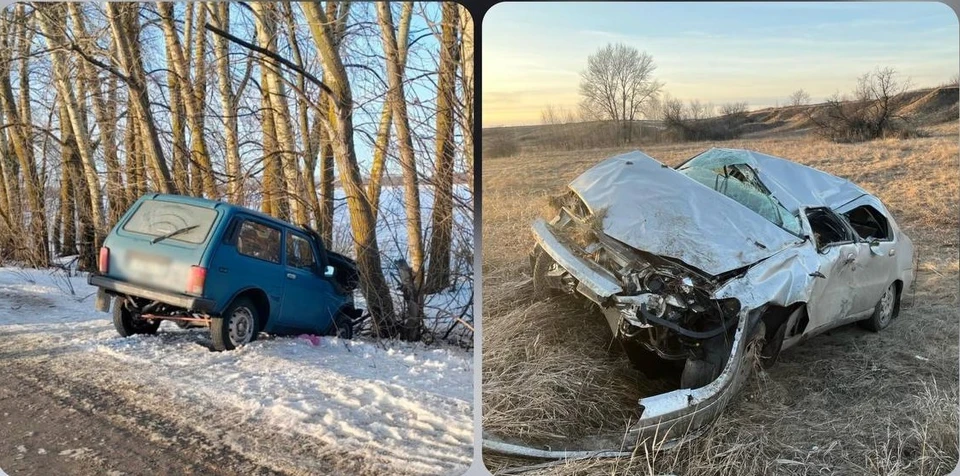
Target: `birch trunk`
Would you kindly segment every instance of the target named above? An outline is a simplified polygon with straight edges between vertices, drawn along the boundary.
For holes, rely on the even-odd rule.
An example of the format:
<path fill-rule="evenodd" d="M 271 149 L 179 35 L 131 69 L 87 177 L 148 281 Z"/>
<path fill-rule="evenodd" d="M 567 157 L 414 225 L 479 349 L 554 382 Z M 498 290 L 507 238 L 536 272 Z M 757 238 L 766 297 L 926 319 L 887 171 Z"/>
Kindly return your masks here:
<path fill-rule="evenodd" d="M 220 35 L 214 35 L 214 50 L 216 57 L 218 87 L 221 99 L 221 106 L 224 115 L 225 153 L 227 180 L 226 184 L 229 201 L 240 205 L 244 204 L 239 151 L 237 112 L 237 100 L 233 90 L 228 41 Z M 211 12 L 210 16 L 213 24 L 222 30 L 229 31 L 230 20 L 229 14 L 230 2 L 215 2 L 210 4 Z"/>

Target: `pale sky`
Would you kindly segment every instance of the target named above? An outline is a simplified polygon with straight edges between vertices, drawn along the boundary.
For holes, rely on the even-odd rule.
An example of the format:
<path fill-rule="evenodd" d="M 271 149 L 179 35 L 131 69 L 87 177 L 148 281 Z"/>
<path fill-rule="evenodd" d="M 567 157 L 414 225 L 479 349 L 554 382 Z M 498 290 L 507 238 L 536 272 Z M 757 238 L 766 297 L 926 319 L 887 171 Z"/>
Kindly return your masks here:
<path fill-rule="evenodd" d="M 945 4 L 933 2 L 848 2 L 826 3 L 775 2 L 753 3 L 687 3 L 665 2 L 631 3 L 525 3 L 507 2 L 494 5 L 482 19 L 482 122 L 484 127 L 540 123 L 540 111 L 548 104 L 574 109 L 578 103 L 579 72 L 585 67 L 588 56 L 607 43 L 623 42 L 651 54 L 657 67 L 655 77 L 665 83 L 664 91 L 682 100 L 695 99 L 716 104 L 746 101 L 752 109 L 783 104 L 792 92 L 803 87 L 816 102 L 838 91 L 847 92 L 855 88 L 856 78 L 878 66 L 893 67 L 918 88 L 944 84 L 960 72 L 960 32 L 957 15 Z"/>

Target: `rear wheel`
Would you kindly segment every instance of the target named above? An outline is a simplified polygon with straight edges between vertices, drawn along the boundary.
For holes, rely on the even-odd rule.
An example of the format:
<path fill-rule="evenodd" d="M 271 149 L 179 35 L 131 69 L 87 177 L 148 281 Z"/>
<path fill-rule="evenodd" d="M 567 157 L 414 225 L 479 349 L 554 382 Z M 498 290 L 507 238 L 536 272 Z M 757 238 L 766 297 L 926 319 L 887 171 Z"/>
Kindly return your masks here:
<path fill-rule="evenodd" d="M 132 335 L 141 334 L 152 335 L 156 333 L 160 325 L 160 320 L 149 320 L 140 318 L 140 316 L 127 309 L 124 298 L 117 298 L 114 304 L 112 314 L 114 326 L 119 334 L 123 337 L 128 337 Z"/>
<path fill-rule="evenodd" d="M 887 327 L 896 316 L 898 312 L 898 306 L 899 295 L 896 283 L 891 283 L 886 290 L 875 307 L 874 312 L 869 318 L 858 323 L 864 328 L 874 332 L 878 332 Z"/>
<path fill-rule="evenodd" d="M 214 349 L 218 351 L 231 350 L 249 343 L 256 339 L 258 331 L 261 327 L 259 313 L 253 302 L 248 297 L 239 297 L 226 310 L 222 316 L 211 319 L 210 330 Z"/>

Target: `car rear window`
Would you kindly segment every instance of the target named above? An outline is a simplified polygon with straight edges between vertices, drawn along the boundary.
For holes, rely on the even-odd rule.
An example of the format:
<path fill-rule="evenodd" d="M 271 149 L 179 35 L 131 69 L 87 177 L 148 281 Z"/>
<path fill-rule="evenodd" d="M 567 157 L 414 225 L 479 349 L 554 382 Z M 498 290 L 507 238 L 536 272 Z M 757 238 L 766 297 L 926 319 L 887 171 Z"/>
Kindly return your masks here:
<path fill-rule="evenodd" d="M 123 230 L 155 237 L 165 236 L 180 230 L 185 230 L 165 239 L 197 244 L 204 242 L 217 214 L 216 210 L 180 203 L 170 202 L 159 200 L 147 200 L 141 204 L 124 226 Z"/>

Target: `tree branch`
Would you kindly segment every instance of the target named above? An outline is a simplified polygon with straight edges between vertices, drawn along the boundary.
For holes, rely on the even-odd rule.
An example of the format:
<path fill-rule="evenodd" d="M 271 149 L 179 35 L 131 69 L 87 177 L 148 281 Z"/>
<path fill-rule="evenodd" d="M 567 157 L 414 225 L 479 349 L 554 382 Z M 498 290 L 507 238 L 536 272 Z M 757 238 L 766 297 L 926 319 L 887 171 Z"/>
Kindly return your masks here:
<path fill-rule="evenodd" d="M 237 44 L 268 57 L 299 73 L 322 89 L 328 95 L 333 98 L 333 91 L 324 83 L 308 72 L 286 59 L 277 54 L 241 39 L 227 32 L 213 26 L 209 23 L 205 23 L 204 28 Z"/>

